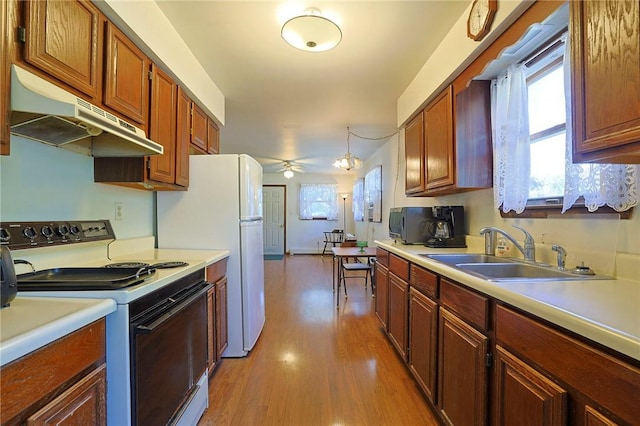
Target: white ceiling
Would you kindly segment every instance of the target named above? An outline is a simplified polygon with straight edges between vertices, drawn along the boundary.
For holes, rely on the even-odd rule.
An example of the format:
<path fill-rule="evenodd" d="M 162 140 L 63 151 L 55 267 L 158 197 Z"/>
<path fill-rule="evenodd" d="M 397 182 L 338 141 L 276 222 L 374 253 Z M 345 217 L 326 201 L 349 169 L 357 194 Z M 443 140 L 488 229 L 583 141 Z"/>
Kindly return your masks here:
<path fill-rule="evenodd" d="M 461 15 L 471 0 L 387 1 L 353 1 L 296 3 L 298 12 L 310 7 L 319 8 L 324 16 L 335 16 L 343 35 L 341 43 L 332 51 L 312 53 L 301 51 L 286 44 L 280 35 L 282 23 L 293 16 L 284 9 L 285 3 L 270 1 L 220 1 L 156 0 L 159 6 L 225 97 L 226 124 L 221 130 L 221 152 L 226 153 L 247 153 L 263 163 L 265 173 L 274 172 L 281 168 L 284 160 L 289 160 L 308 173 L 348 173 L 331 167 L 334 160 L 346 154 L 347 126 L 357 135 L 374 138 L 390 135 L 397 131 L 396 102 L 452 25 Z M 371 141 L 350 136 L 351 152 L 365 161 L 386 141 Z"/>

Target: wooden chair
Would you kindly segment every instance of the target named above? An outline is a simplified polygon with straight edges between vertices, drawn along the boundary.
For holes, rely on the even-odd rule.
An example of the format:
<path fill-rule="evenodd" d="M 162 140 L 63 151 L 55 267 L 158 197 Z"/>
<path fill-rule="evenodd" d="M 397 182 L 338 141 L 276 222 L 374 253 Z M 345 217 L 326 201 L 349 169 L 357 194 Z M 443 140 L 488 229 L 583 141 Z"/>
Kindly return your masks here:
<path fill-rule="evenodd" d="M 327 247 L 330 243 L 334 248 L 338 245 L 342 244 L 344 237 L 344 232 L 338 229 L 334 229 L 333 231 L 328 232 L 324 232 L 325 237 L 323 250 L 322 255 L 326 254 Z"/>

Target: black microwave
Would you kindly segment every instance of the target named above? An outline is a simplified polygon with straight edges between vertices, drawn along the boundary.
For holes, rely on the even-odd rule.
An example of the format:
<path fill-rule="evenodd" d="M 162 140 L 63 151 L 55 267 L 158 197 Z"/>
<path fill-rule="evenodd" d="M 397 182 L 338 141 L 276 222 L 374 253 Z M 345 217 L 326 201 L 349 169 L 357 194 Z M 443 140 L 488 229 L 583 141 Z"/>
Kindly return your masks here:
<path fill-rule="evenodd" d="M 431 237 L 430 228 L 433 221 L 432 207 L 397 207 L 390 209 L 389 220 L 389 237 L 395 240 L 400 240 L 405 244 L 424 244 Z"/>

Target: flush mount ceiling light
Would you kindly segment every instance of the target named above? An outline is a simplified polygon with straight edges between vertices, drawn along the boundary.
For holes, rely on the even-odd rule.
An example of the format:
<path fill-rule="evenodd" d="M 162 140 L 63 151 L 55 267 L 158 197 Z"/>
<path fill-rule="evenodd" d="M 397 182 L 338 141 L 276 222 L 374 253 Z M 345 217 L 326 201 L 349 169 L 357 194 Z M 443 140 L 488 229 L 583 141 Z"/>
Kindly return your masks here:
<path fill-rule="evenodd" d="M 334 167 L 343 169 L 348 171 L 352 169 L 358 169 L 362 166 L 362 161 L 354 155 L 350 153 L 350 145 L 349 138 L 351 133 L 348 126 L 347 128 L 347 153 L 342 158 L 338 158 L 333 164 Z"/>
<path fill-rule="evenodd" d="M 309 8 L 304 11 L 304 14 L 290 19 L 283 25 L 281 33 L 282 38 L 289 44 L 298 49 L 311 52 L 319 52 L 329 50 L 333 48 L 341 41 L 342 33 L 338 25 L 329 19 L 321 16 L 319 8 Z"/>
<path fill-rule="evenodd" d="M 291 163 L 289 161 L 285 161 L 284 166 L 284 172 L 283 174 L 285 178 L 290 179 L 294 176 L 294 172 L 293 172 Z"/>

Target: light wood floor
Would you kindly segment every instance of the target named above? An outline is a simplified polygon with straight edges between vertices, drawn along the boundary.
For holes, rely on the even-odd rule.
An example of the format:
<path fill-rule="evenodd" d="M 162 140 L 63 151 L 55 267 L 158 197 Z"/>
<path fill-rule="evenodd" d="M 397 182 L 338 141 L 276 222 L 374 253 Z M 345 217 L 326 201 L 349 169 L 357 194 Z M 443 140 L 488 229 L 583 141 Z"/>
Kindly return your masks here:
<path fill-rule="evenodd" d="M 341 426 L 364 425 L 433 425 L 437 424 L 416 384 L 388 341 L 374 312 L 374 301 L 368 288 L 365 293 L 362 280 L 348 280 L 349 299 L 341 299 L 340 310 L 336 310 L 331 280 L 331 256 L 291 256 L 279 261 L 265 261 L 265 288 L 266 324 L 255 348 L 246 358 L 225 358 L 210 380 L 208 408 L 198 426 L 213 425 L 296 425 Z"/>

